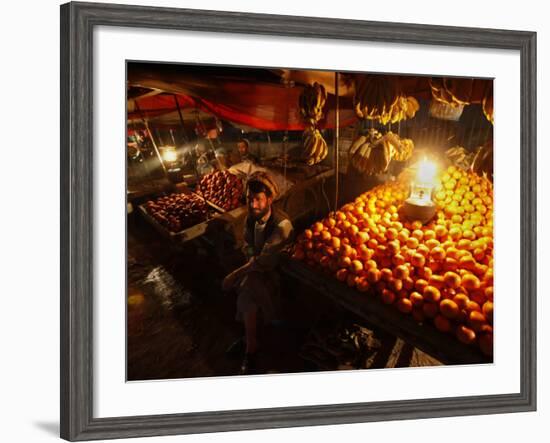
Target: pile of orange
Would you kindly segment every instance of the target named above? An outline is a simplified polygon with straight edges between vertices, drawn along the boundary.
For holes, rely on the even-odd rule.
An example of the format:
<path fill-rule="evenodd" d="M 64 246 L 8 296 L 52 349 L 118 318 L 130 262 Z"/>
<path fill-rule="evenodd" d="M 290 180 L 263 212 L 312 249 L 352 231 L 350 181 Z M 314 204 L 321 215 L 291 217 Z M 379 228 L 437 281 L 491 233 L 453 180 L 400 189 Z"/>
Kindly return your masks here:
<path fill-rule="evenodd" d="M 493 333 L 493 185 L 487 178 L 449 166 L 440 176 L 440 182 L 434 190 L 434 200 L 437 206 L 436 216 L 425 225 L 418 221 L 405 220 L 398 211 L 409 192 L 408 185 L 400 182 L 390 182 L 370 190 L 313 225 L 299 235 L 292 256 L 333 275 L 339 280 L 363 293 L 379 297 L 382 303 L 395 306 L 403 314 L 412 315 L 417 322 L 431 321 L 439 331 L 455 335 L 463 344 L 476 345 L 487 355 L 492 355 Z"/>

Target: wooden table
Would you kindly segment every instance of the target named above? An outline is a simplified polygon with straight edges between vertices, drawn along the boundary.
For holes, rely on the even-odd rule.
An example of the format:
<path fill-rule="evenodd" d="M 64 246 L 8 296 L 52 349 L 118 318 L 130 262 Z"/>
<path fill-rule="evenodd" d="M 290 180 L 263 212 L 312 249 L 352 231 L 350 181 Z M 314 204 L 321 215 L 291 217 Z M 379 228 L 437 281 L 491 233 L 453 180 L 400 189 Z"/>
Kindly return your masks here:
<path fill-rule="evenodd" d="M 410 316 L 401 313 L 393 306 L 383 304 L 374 292 L 361 293 L 331 276 L 309 267 L 305 263 L 294 260 L 285 255 L 281 263 L 282 273 L 310 286 L 318 291 L 320 295 L 325 296 L 364 319 L 369 323 L 387 332 L 400 338 L 446 364 L 469 364 L 492 363 L 492 359 L 486 356 L 476 347 L 466 345 L 460 342 L 453 336 L 442 333 L 429 323 L 419 324 Z"/>

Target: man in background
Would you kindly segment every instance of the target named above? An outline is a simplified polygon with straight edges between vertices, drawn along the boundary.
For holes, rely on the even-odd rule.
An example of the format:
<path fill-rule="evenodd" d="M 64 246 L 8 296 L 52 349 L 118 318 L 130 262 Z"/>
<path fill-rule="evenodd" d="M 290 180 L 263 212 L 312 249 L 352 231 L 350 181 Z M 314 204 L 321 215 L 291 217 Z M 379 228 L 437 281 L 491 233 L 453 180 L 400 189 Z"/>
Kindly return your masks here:
<path fill-rule="evenodd" d="M 237 146 L 241 161 L 249 161 L 253 163 L 258 164 L 258 158 L 254 155 L 250 153 L 250 144 L 248 140 L 246 139 L 241 139 L 237 144 Z"/>

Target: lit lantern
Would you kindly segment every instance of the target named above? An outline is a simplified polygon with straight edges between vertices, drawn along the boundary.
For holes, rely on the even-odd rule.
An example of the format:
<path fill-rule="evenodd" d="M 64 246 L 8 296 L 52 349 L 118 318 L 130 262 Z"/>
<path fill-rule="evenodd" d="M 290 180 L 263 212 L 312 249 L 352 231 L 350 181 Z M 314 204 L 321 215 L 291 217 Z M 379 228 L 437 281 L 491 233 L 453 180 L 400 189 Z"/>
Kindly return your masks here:
<path fill-rule="evenodd" d="M 436 212 L 436 207 L 432 199 L 432 194 L 433 190 L 436 185 L 437 168 L 436 164 L 425 158 L 418 163 L 416 177 L 413 183 L 411 183 L 411 192 L 409 197 L 403 204 L 403 211 L 406 217 L 412 220 L 418 220 L 425 224 L 432 219 Z"/>
<path fill-rule="evenodd" d="M 169 164 L 172 163 L 176 162 L 178 158 L 177 153 L 175 147 L 171 146 L 162 146 L 164 147 L 160 147 L 161 154 L 164 162 Z"/>

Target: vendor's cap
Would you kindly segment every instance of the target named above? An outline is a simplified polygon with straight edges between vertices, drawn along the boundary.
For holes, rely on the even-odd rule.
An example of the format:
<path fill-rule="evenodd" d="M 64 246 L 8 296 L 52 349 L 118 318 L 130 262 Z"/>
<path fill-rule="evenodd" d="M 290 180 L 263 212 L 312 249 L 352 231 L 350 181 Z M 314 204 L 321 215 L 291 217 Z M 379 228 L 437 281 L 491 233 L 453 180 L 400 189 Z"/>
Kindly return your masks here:
<path fill-rule="evenodd" d="M 278 187 L 271 177 L 266 172 L 262 171 L 256 171 L 248 177 L 247 186 L 254 182 L 258 182 L 264 185 L 270 192 L 274 200 L 276 198 L 279 192 Z"/>

